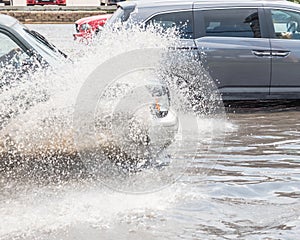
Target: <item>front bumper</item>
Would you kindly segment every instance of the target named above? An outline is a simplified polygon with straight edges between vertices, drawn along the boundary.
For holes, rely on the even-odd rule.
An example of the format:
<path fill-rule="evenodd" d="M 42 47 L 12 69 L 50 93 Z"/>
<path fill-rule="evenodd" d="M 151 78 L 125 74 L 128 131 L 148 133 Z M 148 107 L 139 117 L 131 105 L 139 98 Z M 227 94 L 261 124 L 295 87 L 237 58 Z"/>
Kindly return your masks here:
<path fill-rule="evenodd" d="M 147 114 L 144 112 L 143 116 L 137 116 L 135 119 L 137 120 L 134 125 L 129 125 L 128 129 L 124 130 L 122 135 L 118 136 L 118 132 L 115 132 L 114 135 L 115 139 L 113 140 L 120 150 L 123 151 L 128 158 L 138 160 L 156 157 L 173 142 L 178 131 L 178 118 L 175 112 L 170 109 L 167 115 L 163 117 L 159 118 L 152 115 L 151 113 Z"/>
<path fill-rule="evenodd" d="M 92 33 L 88 32 L 77 32 L 79 33 L 74 33 L 73 36 L 74 40 L 83 39 L 91 39 L 92 37 Z"/>

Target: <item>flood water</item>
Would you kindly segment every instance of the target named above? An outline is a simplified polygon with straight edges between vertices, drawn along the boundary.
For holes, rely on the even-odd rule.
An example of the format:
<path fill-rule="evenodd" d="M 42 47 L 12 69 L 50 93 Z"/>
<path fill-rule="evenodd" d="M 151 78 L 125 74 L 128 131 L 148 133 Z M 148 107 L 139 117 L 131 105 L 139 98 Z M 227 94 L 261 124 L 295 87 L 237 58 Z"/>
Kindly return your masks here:
<path fill-rule="evenodd" d="M 251 106 L 241 109 L 227 111 L 228 129 L 223 148 L 215 153 L 211 152 L 206 158 L 197 156 L 179 181 L 159 191 L 146 194 L 127 194 L 113 191 L 106 187 L 92 184 L 88 181 L 77 179 L 55 183 L 40 185 L 24 182 L 16 184 L 1 177 L 0 188 L 0 240 L 21 239 L 88 239 L 192 239 L 277 239 L 300 239 L 300 108 L 298 103 L 283 104 L 268 108 L 267 104 L 255 107 Z M 73 25 L 29 25 L 47 37 L 65 52 L 72 52 L 73 44 L 72 39 Z M 203 175 L 203 162 L 212 162 L 210 166 Z"/>

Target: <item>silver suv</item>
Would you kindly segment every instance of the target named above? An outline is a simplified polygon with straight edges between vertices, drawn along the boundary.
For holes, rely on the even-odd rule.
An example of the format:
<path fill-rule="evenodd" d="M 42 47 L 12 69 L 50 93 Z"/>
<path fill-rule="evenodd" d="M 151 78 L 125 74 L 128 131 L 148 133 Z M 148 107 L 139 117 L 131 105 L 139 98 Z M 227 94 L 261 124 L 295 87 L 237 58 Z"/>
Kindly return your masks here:
<path fill-rule="evenodd" d="M 118 9 L 107 24 L 110 25 L 119 20 L 125 22 L 130 20 L 147 25 L 154 22 L 165 28 L 175 26 L 180 32 L 182 38 L 186 44 L 200 53 L 199 55 L 203 63 L 216 83 L 225 100 L 280 99 L 300 99 L 300 5 L 286 1 L 263 1 L 253 0 L 237 1 L 233 0 L 213 1 L 202 0 L 196 1 L 149 1 L 145 0 L 120 3 Z"/>

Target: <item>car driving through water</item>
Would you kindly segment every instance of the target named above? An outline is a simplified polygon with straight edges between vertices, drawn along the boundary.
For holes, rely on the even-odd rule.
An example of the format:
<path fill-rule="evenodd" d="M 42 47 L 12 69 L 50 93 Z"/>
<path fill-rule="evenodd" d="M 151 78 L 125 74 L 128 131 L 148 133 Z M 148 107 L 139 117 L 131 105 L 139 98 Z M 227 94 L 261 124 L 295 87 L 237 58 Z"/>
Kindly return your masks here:
<path fill-rule="evenodd" d="M 22 77 L 22 70 L 31 70 L 34 68 L 40 69 L 61 66 L 61 64 L 67 57 L 66 55 L 47 40 L 47 39 L 37 32 L 29 29 L 12 17 L 5 15 L 0 15 L 0 77 L 1 85 L 7 86 L 14 80 Z M 154 78 L 147 81 L 145 86 L 150 96 L 148 105 L 144 107 L 144 113 L 134 114 L 129 118 L 117 118 L 122 120 L 131 122 L 125 130 L 130 136 L 131 141 L 124 143 L 123 139 L 107 133 L 107 137 L 112 136 L 114 137 L 107 142 L 112 142 L 120 147 L 121 145 L 126 146 L 136 146 L 128 155 L 133 158 L 141 156 L 141 152 L 138 147 L 142 145 L 144 150 L 146 145 L 153 148 L 158 149 L 157 152 L 161 151 L 171 143 L 178 128 L 177 116 L 170 109 L 170 98 L 167 87 L 163 83 L 159 82 Z M 104 99 L 104 103 L 100 106 L 108 105 L 107 103 L 113 98 L 111 93 Z M 147 133 L 150 128 L 152 132 L 152 136 L 161 140 L 154 142 Z M 138 132 L 144 132 L 143 139 L 139 139 L 135 134 Z M 108 125 L 101 117 L 95 124 L 99 122 Z M 115 99 L 119 97 L 118 93 L 114 98 Z M 111 90 L 116 92 L 116 87 Z M 117 132 L 117 135 L 125 134 Z M 101 112 L 105 110 L 102 106 Z M 147 117 L 147 121 L 144 121 L 145 117 Z M 142 131 L 139 126 L 143 127 Z M 159 137 L 162 133 L 164 136 Z M 152 124 L 156 124 L 154 128 Z M 9 75 L 9 70 L 12 75 Z"/>
<path fill-rule="evenodd" d="M 119 3 L 117 10 L 107 23 L 108 27 L 119 21 L 125 23 L 138 23 L 146 27 L 150 25 L 158 25 L 164 29 L 175 28 L 179 33 L 185 46 L 197 53 L 203 65 L 214 80 L 224 100 L 259 100 L 300 99 L 300 81 L 299 76 L 300 70 L 300 5 L 286 1 L 262 1 L 258 0 L 250 1 L 224 0 L 209 1 L 205 0 L 193 1 L 181 1 L 177 0 L 165 1 L 134 1 Z"/>

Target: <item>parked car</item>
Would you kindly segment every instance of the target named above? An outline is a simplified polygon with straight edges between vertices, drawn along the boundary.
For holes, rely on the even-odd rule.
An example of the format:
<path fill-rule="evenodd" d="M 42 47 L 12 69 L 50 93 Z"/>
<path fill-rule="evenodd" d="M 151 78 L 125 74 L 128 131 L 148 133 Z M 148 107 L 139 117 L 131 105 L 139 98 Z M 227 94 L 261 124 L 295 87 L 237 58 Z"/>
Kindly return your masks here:
<path fill-rule="evenodd" d="M 125 1 L 127 0 L 100 0 L 101 5 L 106 5 L 104 4 L 111 5 L 115 5 L 120 2 Z"/>
<path fill-rule="evenodd" d="M 12 5 L 13 1 L 11 0 L 0 0 L 0 7 L 2 4 L 7 5 Z"/>
<path fill-rule="evenodd" d="M 144 105 L 145 111 L 143 115 L 133 116 L 136 122 L 131 127 L 127 129 L 129 137 L 133 142 L 125 141 L 121 138 L 113 138 L 107 135 L 107 142 L 112 142 L 122 149 L 128 149 L 129 145 L 134 150 L 129 153 L 127 150 L 127 156 L 134 158 L 138 158 L 142 156 L 143 151 L 148 147 L 158 149 L 157 151 L 162 150 L 171 143 L 178 128 L 178 124 L 177 115 L 171 111 L 169 92 L 166 87 L 154 78 L 146 80 L 146 88 L 152 98 L 154 104 L 148 106 Z M 47 40 L 47 39 L 37 32 L 29 29 L 14 18 L 6 15 L 0 14 L 0 87 L 4 84 L 9 84 L 5 70 L 13 71 L 14 77 L 24 65 L 31 67 L 31 63 L 38 62 L 41 67 L 46 67 L 57 66 L 60 60 L 66 58 L 66 55 Z M 151 128 L 155 133 L 157 141 L 153 140 L 146 134 L 142 140 L 132 135 L 133 132 L 147 132 L 147 128 Z M 135 150 L 133 146 L 139 145 L 143 150 Z M 110 101 L 113 94 L 108 94 L 106 100 Z M 142 120 L 146 115 L 148 116 L 147 123 Z M 143 126 L 143 131 L 138 130 L 138 126 Z M 106 127 L 110 123 L 103 122 Z M 154 130 L 153 129 L 152 123 L 156 124 Z M 146 145 L 139 141 L 146 141 Z M 0 125 L 1 123 L 2 112 L 0 118 Z M 100 118 L 100 123 L 104 120 Z M 164 136 L 159 137 L 162 133 Z M 103 103 L 103 106 L 108 105 Z M 133 118 L 128 120 L 130 122 Z M 1 75 L 3 73 L 6 75 Z"/>
<path fill-rule="evenodd" d="M 27 6 L 40 5 L 61 5 L 66 6 L 66 0 L 26 0 Z"/>
<path fill-rule="evenodd" d="M 193 1 L 161 1 L 130 1 L 119 4 L 117 10 L 107 23 L 106 26 L 112 26 L 114 22 L 119 21 L 126 23 L 130 20 L 147 26 L 151 24 L 158 24 L 164 28 L 175 27 L 179 32 L 185 44 L 198 53 L 203 65 L 210 73 L 225 100 L 290 99 L 300 99 L 300 5 L 286 1 L 269 1 L 251 0 L 241 1 L 236 0 L 210 1 L 205 0 Z"/>
<path fill-rule="evenodd" d="M 88 39 L 92 38 L 94 34 L 98 34 L 97 33 L 101 27 L 103 27 L 106 22 L 112 15 L 113 14 L 103 14 L 101 15 L 93 16 L 82 18 L 76 21 L 75 24 L 76 33 L 73 34 L 74 40 L 78 39 Z"/>

